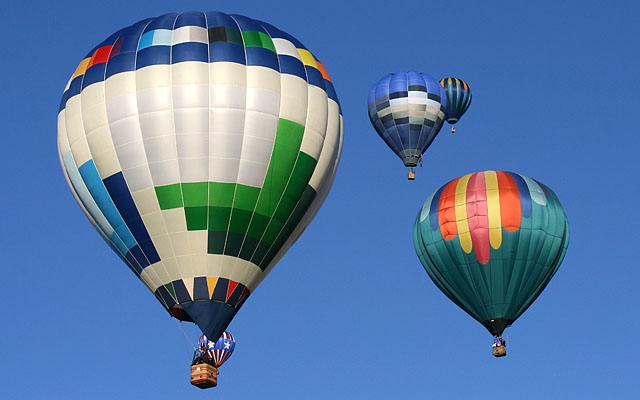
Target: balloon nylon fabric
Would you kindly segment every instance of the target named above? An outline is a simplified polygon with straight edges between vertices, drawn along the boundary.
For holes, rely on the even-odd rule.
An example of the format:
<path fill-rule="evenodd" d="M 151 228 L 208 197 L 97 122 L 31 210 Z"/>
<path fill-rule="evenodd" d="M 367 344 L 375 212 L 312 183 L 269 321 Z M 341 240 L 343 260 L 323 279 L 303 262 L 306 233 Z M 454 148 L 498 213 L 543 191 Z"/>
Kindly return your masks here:
<path fill-rule="evenodd" d="M 416 72 L 400 72 L 386 75 L 372 87 L 369 94 L 368 103 L 368 109 L 370 120 L 379 135 L 385 142 L 403 161 L 406 167 L 412 167 L 417 165 L 421 156 L 430 145 L 440 130 L 444 122 L 446 104 L 447 100 L 443 87 L 429 75 Z"/>
<path fill-rule="evenodd" d="M 431 279 L 443 293 L 474 318 L 485 325 L 493 335 L 501 334 L 505 327 L 517 319 L 541 293 L 557 270 L 565 255 L 569 241 L 568 220 L 557 197 L 549 188 L 530 178 L 513 172 L 487 171 L 465 175 L 444 185 L 429 197 L 416 218 L 413 231 L 414 246 L 420 260 Z M 503 324 L 492 324 L 491 320 L 503 320 Z"/>
<path fill-rule="evenodd" d="M 458 121 L 467 110 L 469 108 L 472 98 L 472 94 L 470 88 L 466 82 L 458 78 L 450 78 L 441 79 L 440 83 L 444 89 L 448 102 L 446 108 L 446 119 L 448 123 L 453 124 L 457 123 Z"/>
<path fill-rule="evenodd" d="M 227 361 L 232 354 L 235 348 L 235 340 L 233 336 L 229 333 L 225 331 L 220 337 L 217 341 L 213 347 L 212 351 L 213 355 L 213 359 L 216 367 L 219 367 Z"/>
<path fill-rule="evenodd" d="M 58 116 L 58 147 L 63 171 L 74 196 L 97 231 L 175 318 L 195 321 L 208 337 L 218 339 L 244 301 L 305 229 L 328 194 L 339 162 L 343 135 L 343 118 L 332 81 L 321 63 L 295 38 L 264 22 L 218 12 L 187 12 L 143 20 L 119 31 L 91 50 L 79 65 L 64 90 Z"/>

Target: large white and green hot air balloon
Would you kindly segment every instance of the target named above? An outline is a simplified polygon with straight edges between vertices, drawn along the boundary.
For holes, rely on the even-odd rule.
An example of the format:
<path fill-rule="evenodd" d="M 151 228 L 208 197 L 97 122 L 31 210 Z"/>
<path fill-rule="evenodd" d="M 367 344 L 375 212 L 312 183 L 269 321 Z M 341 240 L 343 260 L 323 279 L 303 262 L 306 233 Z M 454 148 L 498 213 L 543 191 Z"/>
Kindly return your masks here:
<path fill-rule="evenodd" d="M 343 134 L 343 122 L 339 103 L 331 81 L 322 64 L 295 38 L 264 22 L 217 12 L 189 12 L 146 19 L 119 31 L 91 50 L 79 65 L 65 88 L 58 116 L 58 148 L 65 177 L 80 206 L 99 233 L 174 317 L 196 323 L 207 337 L 216 340 L 245 301 L 312 220 L 327 195 L 333 181 L 340 156 Z"/>

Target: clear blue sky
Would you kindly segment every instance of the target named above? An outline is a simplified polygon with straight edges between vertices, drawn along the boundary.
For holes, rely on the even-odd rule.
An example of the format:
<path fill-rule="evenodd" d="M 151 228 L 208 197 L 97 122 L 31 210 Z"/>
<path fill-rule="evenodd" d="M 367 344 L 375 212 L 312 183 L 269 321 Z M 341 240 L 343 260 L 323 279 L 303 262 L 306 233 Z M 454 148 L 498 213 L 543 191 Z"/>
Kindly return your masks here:
<path fill-rule="evenodd" d="M 0 396 L 4 399 L 163 399 L 218 398 L 306 399 L 485 398 L 508 395 L 521 399 L 565 399 L 638 398 L 640 272 L 637 265 L 639 176 L 637 125 L 640 9 L 631 1 L 534 2 L 386 1 L 111 1 L 99 2 L 76 1 L 44 2 L 7 1 L 3 6 L 1 79 L 4 144 L 0 160 L 2 185 L 2 327 L 0 335 Z M 94 231 L 69 192 L 59 166 L 56 144 L 56 118 L 63 87 L 83 56 L 111 33 L 138 20 L 167 12 L 212 9 L 267 21 L 297 37 L 322 60 L 335 84 L 346 120 L 342 160 L 333 189 L 314 222 L 243 307 L 229 328 L 238 341 L 234 355 L 222 369 L 218 388 L 203 392 L 188 384 L 190 353 L 180 328 Z M 463 174 L 487 169 L 512 170 L 541 180 L 557 193 L 569 218 L 572 239 L 563 265 L 538 301 L 506 332 L 510 356 L 497 360 L 490 355 L 491 335 L 438 291 L 418 262 L 411 239 L 413 219 L 427 196 L 442 184 Z M 383 74 L 414 69 L 439 78 L 457 75 L 471 84 L 474 102 L 452 136 L 446 125 L 426 154 L 416 181 L 408 183 L 402 163 L 381 141 L 367 119 L 367 93 Z M 190 340 L 196 341 L 198 331 L 185 325 Z"/>

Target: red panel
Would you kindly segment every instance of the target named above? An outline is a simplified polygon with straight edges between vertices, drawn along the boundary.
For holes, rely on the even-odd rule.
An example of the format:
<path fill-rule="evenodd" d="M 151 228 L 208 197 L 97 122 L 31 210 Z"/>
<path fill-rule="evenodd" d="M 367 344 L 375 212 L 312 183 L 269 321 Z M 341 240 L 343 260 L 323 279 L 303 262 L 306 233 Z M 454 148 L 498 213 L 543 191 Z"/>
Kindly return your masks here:
<path fill-rule="evenodd" d="M 474 173 L 468 181 L 466 199 L 467 219 L 474 252 L 478 261 L 482 264 L 486 264 L 490 259 L 490 249 L 488 211 L 486 189 L 484 173 Z"/>
<path fill-rule="evenodd" d="M 233 292 L 237 286 L 238 284 L 239 283 L 231 280 L 229 280 L 229 285 L 228 287 L 225 301 L 228 301 Z"/>
<path fill-rule="evenodd" d="M 92 56 L 90 61 L 87 67 L 87 69 L 96 64 L 102 63 L 107 61 L 111 52 L 113 46 L 103 46 L 96 50 Z"/>

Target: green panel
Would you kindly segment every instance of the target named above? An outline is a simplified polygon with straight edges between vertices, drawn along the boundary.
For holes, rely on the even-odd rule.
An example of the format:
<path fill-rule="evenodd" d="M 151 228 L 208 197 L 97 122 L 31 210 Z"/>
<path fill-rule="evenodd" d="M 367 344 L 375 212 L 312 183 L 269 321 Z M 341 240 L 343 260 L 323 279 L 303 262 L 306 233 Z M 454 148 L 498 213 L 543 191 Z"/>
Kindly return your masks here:
<path fill-rule="evenodd" d="M 200 182 L 196 183 L 181 183 L 184 202 L 184 207 L 189 207 L 206 206 L 208 201 L 208 184 L 205 182 Z"/>
<path fill-rule="evenodd" d="M 224 249 L 225 240 L 227 235 L 226 227 L 224 231 L 220 231 L 208 230 L 208 243 L 207 254 L 222 254 Z"/>
<path fill-rule="evenodd" d="M 274 215 L 274 218 L 284 223 L 288 219 L 306 187 L 311 177 L 317 163 L 317 161 L 305 153 L 301 152 L 300 153 L 293 172 L 284 194 L 284 196 Z"/>
<path fill-rule="evenodd" d="M 292 171 L 300 148 L 304 131 L 304 126 L 300 124 L 284 119 L 280 119 L 278 125 L 274 147 L 261 193 L 256 210 L 259 213 L 268 216 L 272 216 L 279 200 L 283 193 Z"/>
<path fill-rule="evenodd" d="M 209 182 L 209 190 L 210 194 L 209 199 L 209 205 L 214 206 L 232 208 L 233 201 L 236 185 L 235 183 L 227 183 Z"/>
<path fill-rule="evenodd" d="M 207 230 L 207 220 L 208 206 L 199 206 L 197 207 L 185 207 L 185 215 L 187 226 L 187 230 L 191 231 L 194 230 Z"/>
<path fill-rule="evenodd" d="M 262 238 L 262 241 L 272 244 L 274 242 L 280 231 L 284 225 L 284 223 L 279 221 L 275 219 L 271 219 L 270 223 L 267 229 Z"/>
<path fill-rule="evenodd" d="M 169 292 L 176 302 L 176 303 L 178 302 L 177 299 L 174 288 L 172 283 L 167 283 L 169 284 L 165 284 L 164 286 Z"/>
<path fill-rule="evenodd" d="M 164 210 L 178 208 L 183 206 L 180 184 L 173 184 L 171 185 L 161 186 L 155 187 L 155 191 L 161 209 Z"/>
<path fill-rule="evenodd" d="M 231 208 L 223 207 L 209 207 L 209 212 L 208 219 L 209 217 L 208 230 L 227 231 L 228 229 L 231 212 Z"/>
<path fill-rule="evenodd" d="M 226 27 L 225 30 L 228 44 L 229 43 L 234 43 L 243 46 L 243 42 L 241 32 L 237 29 Z"/>
<path fill-rule="evenodd" d="M 252 211 L 248 211 L 240 209 L 234 208 L 231 214 L 231 220 L 229 230 L 230 231 L 240 234 L 245 235 L 248 229 L 249 223 L 253 214 Z"/>
<path fill-rule="evenodd" d="M 258 32 L 259 38 L 261 42 L 261 46 L 264 48 L 268 49 L 276 53 L 276 50 L 272 40 L 268 35 L 262 32 Z"/>
<path fill-rule="evenodd" d="M 245 237 L 243 234 L 238 234 L 233 232 L 229 232 L 226 238 L 226 242 L 223 254 L 231 256 L 238 257 Z"/>
<path fill-rule="evenodd" d="M 249 211 L 254 211 L 260 192 L 260 188 L 243 185 L 238 184 L 236 190 L 233 208 L 237 208 Z"/>
<path fill-rule="evenodd" d="M 247 47 L 262 47 L 262 43 L 259 34 L 259 32 L 255 31 L 242 31 L 242 36 L 244 40 L 244 46 Z"/>
<path fill-rule="evenodd" d="M 261 214 L 254 213 L 247 235 L 257 238 L 261 238 L 269 222 L 270 218 Z"/>

